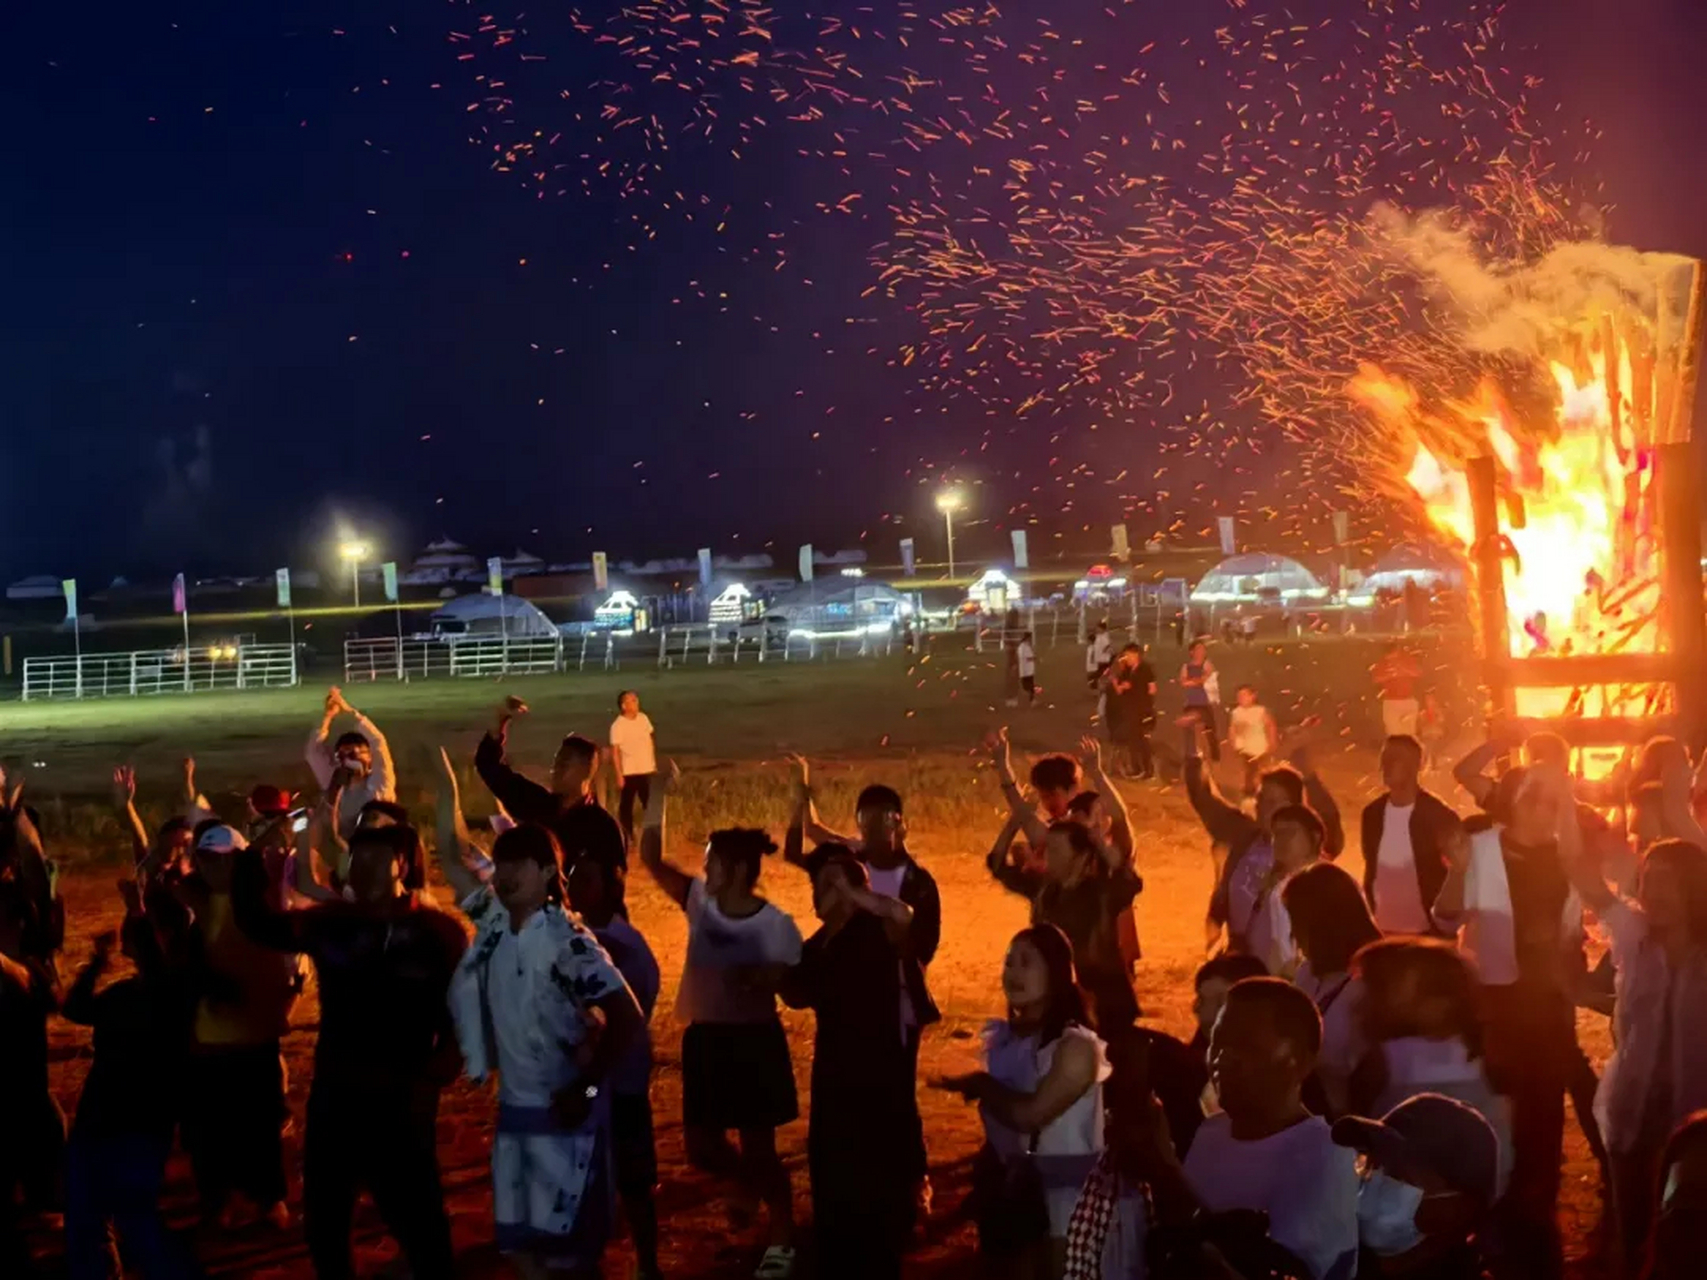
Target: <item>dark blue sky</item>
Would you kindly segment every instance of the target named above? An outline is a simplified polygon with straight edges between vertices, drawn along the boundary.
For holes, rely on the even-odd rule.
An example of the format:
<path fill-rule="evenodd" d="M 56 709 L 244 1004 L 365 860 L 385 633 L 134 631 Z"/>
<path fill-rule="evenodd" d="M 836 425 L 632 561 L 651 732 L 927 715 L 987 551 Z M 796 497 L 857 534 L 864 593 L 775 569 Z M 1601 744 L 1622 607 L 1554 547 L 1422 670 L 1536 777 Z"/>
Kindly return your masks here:
<path fill-rule="evenodd" d="M 813 539 L 825 545 L 895 533 L 885 516 L 926 520 L 919 468 L 980 450 L 989 424 L 968 408 L 920 404 L 913 375 L 885 363 L 907 333 L 906 318 L 860 300 L 873 221 L 813 218 L 822 173 L 789 164 L 800 138 L 780 138 L 734 166 L 709 147 L 672 177 L 736 205 L 724 238 L 610 193 L 537 200 L 472 142 L 470 70 L 445 37 L 471 10 L 429 2 L 122 5 L 106 0 L 86 7 L 32 6 L 7 24 L 8 180 L 1 192 L 0 575 L 254 568 L 312 558 L 338 512 L 376 530 L 398 558 L 441 530 L 491 549 L 519 541 L 552 557 Z M 1707 6 L 1697 0 L 1513 0 L 1507 27 L 1571 115 L 1605 127 L 1595 156 L 1618 240 L 1707 255 Z M 990 516 L 1031 487 L 1013 479 L 1063 452 L 1057 423 L 1004 429 L 968 473 L 991 484 Z M 775 273 L 742 257 L 774 230 L 788 233 L 791 269 Z M 1069 445 L 1078 458 L 1143 448 L 1105 434 Z M 1087 519 L 1116 518 L 1112 494 L 1102 509 L 1078 496 Z"/>

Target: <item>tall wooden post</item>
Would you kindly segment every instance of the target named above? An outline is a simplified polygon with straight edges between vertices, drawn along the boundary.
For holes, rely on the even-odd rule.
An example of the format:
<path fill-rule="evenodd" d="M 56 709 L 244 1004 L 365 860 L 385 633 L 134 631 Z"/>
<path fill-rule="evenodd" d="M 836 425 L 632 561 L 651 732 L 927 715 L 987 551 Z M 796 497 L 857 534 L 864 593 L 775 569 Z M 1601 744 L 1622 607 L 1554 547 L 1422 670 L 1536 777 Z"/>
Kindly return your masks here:
<path fill-rule="evenodd" d="M 1496 462 L 1490 455 L 1469 459 L 1466 470 L 1475 534 L 1474 559 L 1485 682 L 1488 693 L 1488 712 L 1491 718 L 1502 718 L 1513 712 L 1506 665 L 1510 656 L 1506 601 L 1503 582 L 1503 537 L 1500 530 Z"/>
<path fill-rule="evenodd" d="M 1686 440 L 1656 447 L 1656 479 L 1659 486 L 1664 558 L 1664 596 L 1661 619 L 1672 658 L 1677 715 L 1682 736 L 1693 753 L 1707 746 L 1707 618 L 1703 606 L 1699 490 L 1693 444 Z"/>

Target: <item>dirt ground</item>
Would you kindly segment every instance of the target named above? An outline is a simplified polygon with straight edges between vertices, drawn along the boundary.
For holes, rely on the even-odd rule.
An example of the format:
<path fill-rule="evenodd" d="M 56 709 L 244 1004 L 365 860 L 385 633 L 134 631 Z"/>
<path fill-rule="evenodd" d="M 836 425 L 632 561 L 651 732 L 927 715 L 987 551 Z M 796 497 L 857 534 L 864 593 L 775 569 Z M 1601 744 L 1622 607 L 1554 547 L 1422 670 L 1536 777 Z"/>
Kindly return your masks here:
<path fill-rule="evenodd" d="M 1011 716 L 1021 749 L 1070 746 L 1090 717 L 1090 701 L 1075 685 L 1072 653 L 1046 655 L 1044 674 L 1060 692 L 1034 713 L 993 708 L 983 661 L 854 676 L 840 670 L 766 675 L 763 695 L 736 709 L 708 673 L 709 693 L 688 698 L 681 684 L 639 682 L 667 745 L 686 738 L 688 776 L 670 854 L 693 867 L 704 831 L 732 821 L 760 822 L 780 830 L 786 793 L 777 750 L 798 747 L 833 759 L 819 770 L 827 821 L 846 820 L 856 786 L 879 779 L 898 785 L 909 800 L 910 845 L 942 885 L 944 940 L 929 977 L 945 1018 L 923 1040 L 920 1081 L 974 1065 L 978 1030 L 999 1011 L 999 965 L 1007 941 L 1026 921 L 1025 903 L 990 884 L 981 859 L 998 824 L 996 789 L 971 756 L 979 731 Z M 222 782 L 255 777 L 260 760 L 291 769 L 296 735 L 313 718 L 311 697 L 247 707 L 242 723 L 225 722 L 216 743 L 206 703 L 191 723 L 58 721 L 38 710 L 1 725 L 8 759 L 29 761 L 60 786 L 49 798 L 67 826 L 99 844 L 102 821 L 83 814 L 110 760 L 134 758 L 157 780 L 177 753 L 191 746 Z M 660 1163 L 664 1261 L 670 1276 L 749 1276 L 763 1245 L 758 1231 L 732 1232 L 720 1189 L 684 1164 L 680 1120 L 680 1031 L 671 1008 L 685 948 L 684 918 L 641 873 L 630 886 L 631 915 L 658 955 L 666 985 L 653 1024 L 658 1063 L 653 1086 Z M 1202 957 L 1201 913 L 1211 884 L 1207 845 L 1177 786 L 1126 784 L 1139 837 L 1142 998 L 1149 1024 L 1183 1036 L 1190 1030 L 1190 975 Z M 1309 731 L 1331 788 L 1348 811 L 1375 791 L 1367 709 L 1359 698 L 1334 699 L 1326 688 L 1371 659 L 1367 652 L 1342 649 L 1324 654 L 1273 650 L 1233 660 L 1288 686 L 1274 701 L 1285 724 L 1320 714 L 1326 723 Z M 974 1274 L 971 1227 L 960 1211 L 981 1133 L 975 1112 L 956 1098 L 920 1086 L 936 1201 L 907 1274 L 939 1278 Z M 487 1164 L 492 1098 L 464 1082 L 447 1093 L 440 1113 L 440 1156 L 461 1266 L 469 1276 L 505 1273 L 492 1249 Z M 426 746 L 441 739 L 471 750 L 477 717 L 498 691 L 460 686 L 450 708 L 417 692 L 352 697 L 391 731 L 404 773 L 403 799 L 420 803 L 408 776 Z M 117 923 L 116 866 L 92 848 L 81 859 L 54 847 L 71 866 L 63 881 L 72 929 L 64 965 L 67 980 L 88 955 L 92 937 Z M 1597 1276 L 1602 1200 L 1597 1171 L 1573 1122 L 1567 1136 L 1563 1224 L 1573 1276 Z M 300 1231 L 198 1235 L 199 1253 L 216 1273 L 262 1277 L 310 1275 Z M 312 986 L 297 1005 L 285 1046 L 296 1127 L 287 1147 L 294 1175 L 318 1009 Z M 615 691 L 531 685 L 525 691 L 552 734 L 611 705 Z M 85 1033 L 56 1020 L 52 1043 L 54 1091 L 69 1112 L 89 1062 Z M 780 863 L 767 869 L 762 888 L 810 932 L 813 926 L 806 880 Z M 372 1275 L 395 1253 L 369 1210 L 358 1216 L 358 1269 Z M 807 1216 L 804 1117 L 779 1135 L 803 1222 Z M 811 1016 L 786 1013 L 803 1112 L 808 1100 Z M 186 1167 L 175 1158 L 167 1197 L 170 1215 L 186 1226 L 194 1216 Z M 1608 1051 L 1606 1019 L 1584 1014 L 1581 1035 L 1598 1064 Z M 607 1276 L 628 1276 L 632 1256 L 620 1238 L 607 1260 Z M 517 750 L 539 755 L 550 733 L 529 727 Z"/>

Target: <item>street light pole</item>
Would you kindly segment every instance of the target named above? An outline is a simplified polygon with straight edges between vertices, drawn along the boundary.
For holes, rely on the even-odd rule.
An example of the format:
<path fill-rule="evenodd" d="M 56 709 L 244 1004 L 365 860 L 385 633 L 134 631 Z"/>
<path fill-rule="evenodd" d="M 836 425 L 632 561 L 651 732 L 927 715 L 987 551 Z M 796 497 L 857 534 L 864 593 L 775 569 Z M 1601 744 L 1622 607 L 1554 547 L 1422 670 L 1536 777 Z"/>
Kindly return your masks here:
<path fill-rule="evenodd" d="M 961 507 L 963 499 L 960 492 L 950 489 L 938 493 L 935 500 L 937 508 L 944 515 L 947 540 L 948 566 L 948 575 L 951 580 L 955 575 L 953 512 Z"/>
<path fill-rule="evenodd" d="M 365 541 L 350 539 L 341 543 L 339 549 L 340 555 L 350 563 L 351 567 L 354 608 L 360 610 L 360 597 L 359 574 L 360 565 L 370 551 L 370 547 Z"/>

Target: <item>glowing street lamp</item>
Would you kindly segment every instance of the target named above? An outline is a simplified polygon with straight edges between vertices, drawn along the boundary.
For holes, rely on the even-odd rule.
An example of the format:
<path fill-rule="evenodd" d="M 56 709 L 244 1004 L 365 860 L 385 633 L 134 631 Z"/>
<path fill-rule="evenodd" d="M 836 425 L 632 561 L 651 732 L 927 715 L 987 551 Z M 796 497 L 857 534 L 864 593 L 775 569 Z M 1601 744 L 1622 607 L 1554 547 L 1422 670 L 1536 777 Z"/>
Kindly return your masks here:
<path fill-rule="evenodd" d="M 341 557 L 350 563 L 351 567 L 354 607 L 359 609 L 360 605 L 359 572 L 360 566 L 370 553 L 370 546 L 366 541 L 355 539 L 347 539 L 340 544 L 339 551 Z"/>
<path fill-rule="evenodd" d="M 947 541 L 948 575 L 951 579 L 955 576 L 953 513 L 963 507 L 963 495 L 957 490 L 943 490 L 936 495 L 935 501 L 937 508 L 944 516 Z"/>

